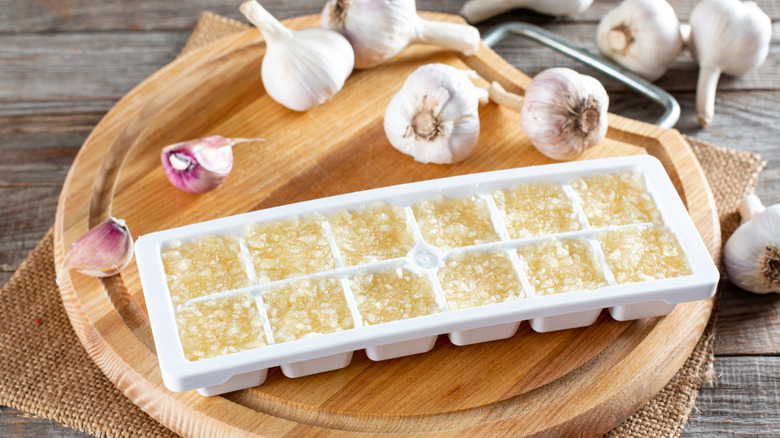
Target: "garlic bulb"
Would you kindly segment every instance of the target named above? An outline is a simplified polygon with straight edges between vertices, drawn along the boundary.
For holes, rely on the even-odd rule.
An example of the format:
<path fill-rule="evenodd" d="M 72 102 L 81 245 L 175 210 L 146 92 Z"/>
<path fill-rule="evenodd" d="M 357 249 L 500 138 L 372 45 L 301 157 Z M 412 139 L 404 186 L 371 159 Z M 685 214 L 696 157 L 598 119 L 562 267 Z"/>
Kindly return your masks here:
<path fill-rule="evenodd" d="M 680 30 L 680 23 L 671 5 L 664 0 L 624 0 L 621 4 L 604 15 L 597 28 L 597 43 L 601 53 L 626 68 L 651 81 L 660 78 L 679 54 L 683 46 L 683 40 Z"/>
<path fill-rule="evenodd" d="M 570 15 L 583 12 L 592 4 L 592 0 L 470 0 L 465 2 L 460 12 L 469 22 L 476 23 L 516 8 L 525 8 L 543 14 L 556 16 L 565 15 Z"/>
<path fill-rule="evenodd" d="M 696 4 L 690 15 L 690 35 L 689 48 L 693 56 L 698 60 L 700 69 L 698 78 L 696 98 L 697 119 L 702 126 L 707 126 L 712 120 L 714 116 L 715 95 L 719 78 L 722 72 L 729 75 L 741 75 L 761 65 L 767 57 L 772 30 L 771 20 L 758 6 L 755 2 L 743 2 L 739 0 L 703 0 Z"/>
<path fill-rule="evenodd" d="M 111 217 L 106 221 L 92 228 L 72 243 L 66 252 L 62 265 L 58 270 L 58 284 L 66 271 L 74 269 L 86 275 L 97 277 L 107 277 L 118 273 L 130 263 L 134 254 L 133 239 L 124 221 Z"/>
<path fill-rule="evenodd" d="M 417 13 L 415 0 L 328 0 L 324 7 L 321 17 L 323 27 L 337 31 L 345 36 L 351 44 L 355 53 L 355 68 L 362 69 L 378 65 L 399 53 L 411 43 L 425 43 L 437 45 L 470 56 L 478 50 L 481 41 L 478 29 L 468 25 L 426 20 L 420 17 Z"/>
<path fill-rule="evenodd" d="M 771 292 L 780 293 L 780 204 L 775 205 L 765 208 L 757 197 L 751 194 L 744 199 L 738 207 L 743 221 L 739 228 L 729 237 L 724 248 L 724 263 L 728 276 L 732 283 L 743 289 L 751 292 L 763 294 Z"/>
<path fill-rule="evenodd" d="M 169 181 L 176 187 L 184 191 L 195 194 L 205 193 L 216 188 L 221 185 L 230 173 L 233 163 L 232 147 L 236 144 L 244 142 L 260 141 L 264 139 L 254 138 L 226 138 L 219 136 L 212 136 L 181 142 L 167 146 L 161 151 L 161 160 L 164 172 Z"/>
<path fill-rule="evenodd" d="M 461 70 L 451 66 L 442 64 L 429 64 L 420 67 L 409 76 L 400 91 L 393 97 L 388 106 L 384 118 L 384 128 L 386 135 L 392 146 L 422 163 L 451 164 L 462 160 L 476 147 L 480 127 L 478 110 L 479 102 L 487 102 L 487 91 L 474 86 L 470 79 L 476 75 L 472 72 Z"/>
<path fill-rule="evenodd" d="M 254 0 L 250 0 L 241 5 L 240 10 L 262 33 L 267 45 L 261 68 L 262 81 L 266 91 L 273 100 L 294 111 L 306 111 L 324 103 L 341 90 L 354 65 L 354 52 L 348 41 L 340 34 L 331 30 L 319 28 L 292 30 L 284 26 Z"/>
<path fill-rule="evenodd" d="M 587 149 L 600 143 L 605 137 L 608 127 L 607 113 L 609 101 L 606 91 L 601 83 L 593 77 L 580 74 L 568 68 L 552 68 L 543 71 L 536 75 L 528 86 L 524 98 L 506 91 L 495 81 L 488 90 L 491 100 L 521 113 L 521 126 L 537 150 L 548 157 L 557 160 L 570 160 L 575 158 Z"/>

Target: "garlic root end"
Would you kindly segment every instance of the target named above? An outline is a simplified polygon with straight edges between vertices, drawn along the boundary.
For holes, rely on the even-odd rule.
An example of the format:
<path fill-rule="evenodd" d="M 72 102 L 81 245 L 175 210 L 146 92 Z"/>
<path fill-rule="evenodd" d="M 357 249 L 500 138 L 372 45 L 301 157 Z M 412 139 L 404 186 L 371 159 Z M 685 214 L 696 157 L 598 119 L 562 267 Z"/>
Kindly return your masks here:
<path fill-rule="evenodd" d="M 737 209 L 740 215 L 742 224 L 750 220 L 757 215 L 765 211 L 767 209 L 756 195 L 751 193 L 744 197 L 737 206 Z"/>
<path fill-rule="evenodd" d="M 696 111 L 699 124 L 703 127 L 709 126 L 714 116 L 715 108 L 715 97 L 717 89 L 717 85 L 721 74 L 721 69 L 716 67 L 701 67 L 699 72 L 696 95 Z"/>
<path fill-rule="evenodd" d="M 505 106 L 517 112 L 521 112 L 523 104 L 523 97 L 505 90 L 499 83 L 494 81 L 487 89 L 490 101 L 491 101 L 499 105 Z"/>

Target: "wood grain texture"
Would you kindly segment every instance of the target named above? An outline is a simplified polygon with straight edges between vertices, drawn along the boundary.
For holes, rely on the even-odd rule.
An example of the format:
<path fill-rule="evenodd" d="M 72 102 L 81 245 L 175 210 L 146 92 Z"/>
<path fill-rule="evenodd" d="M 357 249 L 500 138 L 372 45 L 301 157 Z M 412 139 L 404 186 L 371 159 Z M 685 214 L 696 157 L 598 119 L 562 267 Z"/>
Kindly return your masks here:
<path fill-rule="evenodd" d="M 160 2 L 147 0 L 106 2 L 76 0 L 66 2 L 9 0 L 0 11 L 0 83 L 10 73 L 19 81 L 4 81 L 0 91 L 0 187 L 0 228 L 13 231 L 20 220 L 27 224 L 24 233 L 0 233 L 0 256 L 7 261 L 0 265 L 0 284 L 4 284 L 37 241 L 53 223 L 53 213 L 59 191 L 40 188 L 61 185 L 70 162 L 94 125 L 125 93 L 173 58 L 191 31 L 201 12 L 208 10 L 242 20 L 233 1 L 182 1 Z M 697 127 L 693 107 L 693 82 L 686 82 L 697 73 L 684 52 L 672 68 L 674 75 L 663 78 L 659 84 L 678 90 L 673 93 L 682 106 L 682 117 L 676 128 L 686 134 L 720 145 L 758 152 L 768 161 L 756 191 L 767 204 L 780 203 L 780 136 L 776 119 L 780 111 L 778 67 L 762 67 L 748 82 L 743 76 L 720 83 L 715 120 L 706 130 Z M 696 404 L 697 418 L 686 429 L 685 436 L 711 436 L 703 425 L 716 418 L 722 430 L 732 430 L 728 436 L 780 436 L 764 419 L 764 409 L 780 411 L 780 391 L 772 385 L 755 386 L 760 376 L 742 375 L 727 355 L 780 355 L 777 339 L 780 304 L 771 297 L 759 297 L 732 288 L 723 295 L 729 311 L 720 313 L 716 362 L 721 374 L 731 374 L 743 389 L 739 398 L 726 407 L 702 396 Z M 553 19 L 521 10 L 512 11 L 479 26 L 482 32 L 501 22 L 513 19 L 535 23 L 590 46 L 597 22 L 618 1 L 598 0 L 583 15 Z M 523 71 L 570 62 L 518 38 L 498 46 L 498 53 Z M 612 112 L 641 120 L 653 121 L 661 113 L 634 95 L 611 86 Z M 263 5 L 280 18 L 319 12 L 320 3 L 307 0 L 264 0 Z M 25 428 L 15 421 L 13 435 L 0 423 L 1 436 L 40 436 L 55 427 L 33 421 Z M 419 9 L 458 13 L 460 2 L 419 0 Z M 776 21 L 780 16 L 780 1 L 759 1 L 759 5 Z M 688 16 L 694 1 L 669 1 L 684 20 Z M 58 69 L 58 63 L 68 67 L 53 86 L 48 71 Z M 752 356 L 763 365 L 758 374 L 768 374 L 778 364 Z M 732 390 L 715 386 L 708 390 L 716 397 Z M 776 54 L 778 33 L 776 22 L 771 52 Z M 759 400 L 751 396 L 752 391 L 775 396 Z M 515 47 L 521 44 L 535 51 L 533 57 Z M 539 55 L 552 64 L 545 66 L 534 59 Z M 38 203 L 49 206 L 45 209 L 29 207 Z M 143 53 L 148 45 L 155 54 Z M 777 57 L 771 54 L 769 62 L 776 63 Z M 115 67 L 104 66 L 107 58 Z M 69 436 L 67 429 L 59 429 L 64 436 Z"/>
<path fill-rule="evenodd" d="M 64 428 L 52 420 L 35 418 L 23 412 L 5 407 L 0 407 L 0 436 L 7 438 L 80 438 L 93 436 L 85 433 Z"/>
<path fill-rule="evenodd" d="M 484 46 L 476 56 L 462 59 L 428 46 L 410 47 L 401 57 L 379 68 L 353 73 L 344 89 L 325 105 L 305 113 L 292 113 L 273 103 L 259 86 L 258 65 L 264 49 L 255 30 L 228 38 L 169 65 L 135 88 L 97 125 L 74 162 L 60 198 L 55 227 L 55 260 L 61 260 L 63 248 L 109 214 L 126 219 L 136 234 L 275 205 L 363 189 L 458 174 L 549 162 L 524 138 L 511 111 L 491 104 L 481 109 L 483 136 L 470 159 L 453 166 L 420 165 L 387 146 L 381 126 L 383 108 L 411 71 L 423 63 L 440 62 L 474 69 L 486 79 L 500 81 L 510 89 L 522 89 L 530 80 Z M 690 353 L 707 321 L 712 301 L 683 304 L 669 317 L 618 323 L 605 316 L 588 328 L 540 335 L 527 328 L 509 341 L 458 348 L 446 342 L 426 355 L 375 363 L 360 355 L 344 372 L 321 374 L 293 381 L 273 373 L 266 384 L 224 397 L 204 398 L 192 393 L 172 393 L 163 388 L 143 311 L 144 305 L 134 265 L 119 278 L 100 280 L 73 273 L 64 277 L 61 289 L 66 310 L 86 350 L 111 380 L 147 413 L 181 434 L 207 436 L 212 432 L 263 434 L 270 436 L 342 435 L 389 431 L 408 433 L 464 434 L 603 434 L 631 414 L 666 384 Z M 661 159 L 716 259 L 719 255 L 719 232 L 712 196 L 696 161 L 678 133 L 610 115 L 610 131 L 604 144 L 585 153 L 582 159 L 648 152 Z M 162 145 L 215 132 L 228 136 L 265 136 L 262 155 L 249 148 L 235 148 L 237 168 L 220 190 L 196 197 L 176 192 L 159 173 L 158 152 Z M 290 27 L 316 26 L 318 16 L 288 20 Z M 394 397 L 376 398 L 377 388 Z M 455 20 L 454 16 L 430 15 L 438 19 Z M 218 193 L 243 193 L 242 197 L 222 195 Z M 517 363 L 516 357 L 537 358 Z"/>
<path fill-rule="evenodd" d="M 715 346 L 715 352 L 719 355 L 776 355 L 780 348 L 780 294 L 755 295 L 740 289 L 728 283 L 723 289 L 720 299 L 719 324 Z"/>
<path fill-rule="evenodd" d="M 705 436 L 715 438 L 741 436 L 780 437 L 780 412 L 777 408 L 780 403 L 780 357 L 736 357 L 724 356 L 715 363 L 715 372 L 718 377 L 711 386 L 705 386 L 700 393 L 697 405 L 701 407 L 694 414 L 681 437 Z"/>

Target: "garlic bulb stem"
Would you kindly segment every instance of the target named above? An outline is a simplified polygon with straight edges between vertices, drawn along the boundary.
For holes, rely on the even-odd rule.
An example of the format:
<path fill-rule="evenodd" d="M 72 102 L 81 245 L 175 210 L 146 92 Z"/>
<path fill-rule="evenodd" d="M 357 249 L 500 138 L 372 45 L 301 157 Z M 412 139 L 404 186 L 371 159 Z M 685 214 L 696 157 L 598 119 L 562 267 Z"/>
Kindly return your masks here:
<path fill-rule="evenodd" d="M 433 21 L 418 17 L 414 26 L 414 36 L 409 42 L 415 42 L 436 45 L 449 50 L 462 53 L 467 56 L 474 55 L 480 44 L 474 44 L 474 40 L 479 40 L 479 34 L 474 27 L 466 27 L 461 24 Z M 469 38 L 464 38 L 464 31 L 474 35 Z"/>
<path fill-rule="evenodd" d="M 720 68 L 711 66 L 701 66 L 697 81 L 696 105 L 697 111 L 697 120 L 700 125 L 704 127 L 708 126 L 714 117 L 715 107 L 715 102 L 717 87 L 722 70 Z"/>
<path fill-rule="evenodd" d="M 502 106 L 505 106 L 517 112 L 521 112 L 524 100 L 522 96 L 512 93 L 506 91 L 499 83 L 494 81 L 487 89 L 490 101 Z"/>
<path fill-rule="evenodd" d="M 289 40 L 293 38 L 293 31 L 283 25 L 264 8 L 259 3 L 252 1 L 248 1 L 240 5 L 240 10 L 252 24 L 258 28 L 266 41 L 272 40 L 274 41 L 285 40 Z"/>
<path fill-rule="evenodd" d="M 469 22 L 477 23 L 497 15 L 518 8 L 525 8 L 543 14 L 556 16 L 563 15 L 569 15 L 585 11 L 592 4 L 592 0 L 470 0 L 465 2 L 460 12 Z"/>
<path fill-rule="evenodd" d="M 766 211 L 766 208 L 758 197 L 754 194 L 749 194 L 738 204 L 737 209 L 741 219 L 741 224 L 749 221 L 756 216 Z"/>
<path fill-rule="evenodd" d="M 684 45 L 688 44 L 690 39 L 691 29 L 690 25 L 686 23 L 681 23 L 679 29 L 680 34 Z"/>

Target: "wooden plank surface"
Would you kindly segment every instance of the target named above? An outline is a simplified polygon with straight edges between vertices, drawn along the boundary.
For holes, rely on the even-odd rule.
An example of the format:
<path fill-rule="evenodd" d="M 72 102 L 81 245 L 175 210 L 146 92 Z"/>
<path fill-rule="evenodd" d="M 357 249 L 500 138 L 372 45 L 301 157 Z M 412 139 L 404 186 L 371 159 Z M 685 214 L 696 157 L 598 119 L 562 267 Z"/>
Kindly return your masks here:
<path fill-rule="evenodd" d="M 170 61 L 180 49 L 203 9 L 239 18 L 233 1 L 123 2 L 29 2 L 13 0 L 0 10 L 0 148 L 3 152 L 0 171 L 0 283 L 6 280 L 53 222 L 56 199 L 67 168 L 91 128 L 114 103 L 141 80 Z M 695 417 L 685 432 L 686 436 L 743 435 L 780 436 L 777 428 L 770 427 L 780 408 L 777 368 L 780 299 L 776 296 L 759 297 L 731 288 L 723 294 L 716 347 L 716 374 L 730 378 L 701 391 Z M 684 112 L 677 128 L 684 133 L 721 145 L 759 152 L 769 163 L 760 180 L 758 193 L 767 204 L 780 203 L 780 136 L 777 118 L 780 109 L 777 55 L 772 55 L 763 67 L 745 77 L 724 81 L 718 95 L 715 121 L 708 129 L 698 129 L 693 112 L 694 83 L 682 77 L 664 78 L 658 83 L 672 90 Z M 598 18 L 616 2 L 598 1 L 581 16 L 552 20 L 522 11 L 512 12 L 479 27 L 484 30 L 504 19 L 523 19 L 547 26 L 565 37 L 591 44 Z M 658 112 L 631 94 L 610 87 L 613 112 L 651 121 Z M 19 421 L 5 408 L 0 416 L 0 436 L 39 436 L 53 427 L 33 421 L 20 429 Z M 263 2 L 279 18 L 319 12 L 320 1 L 287 1 Z M 526 44 L 518 41 L 498 48 L 499 53 L 526 73 L 549 66 L 537 63 L 514 47 Z M 418 1 L 420 9 L 457 13 L 460 2 Z M 780 2 L 763 0 L 760 4 L 774 19 L 780 16 Z M 695 67 L 685 61 L 685 54 L 676 69 L 690 78 L 695 76 Z M 672 2 L 682 17 L 686 17 L 693 2 Z M 776 31 L 771 53 L 778 52 Z M 67 430 L 55 436 L 71 436 Z"/>

